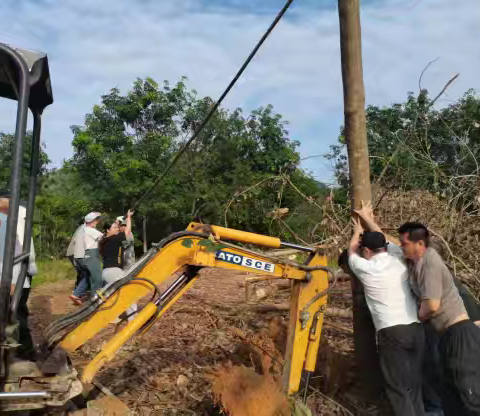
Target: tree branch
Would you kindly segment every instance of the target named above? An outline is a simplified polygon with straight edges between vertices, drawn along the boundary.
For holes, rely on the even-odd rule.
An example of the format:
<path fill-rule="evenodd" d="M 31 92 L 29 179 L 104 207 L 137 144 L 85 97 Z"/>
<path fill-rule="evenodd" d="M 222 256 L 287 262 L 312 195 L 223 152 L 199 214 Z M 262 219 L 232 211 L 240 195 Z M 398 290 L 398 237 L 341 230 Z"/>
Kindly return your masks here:
<path fill-rule="evenodd" d="M 447 82 L 440 92 L 430 103 L 427 108 L 429 108 L 433 106 L 438 99 L 454 81 L 458 78 L 460 74 L 458 73 L 457 73 Z"/>
<path fill-rule="evenodd" d="M 431 61 L 430 61 L 422 71 L 420 75 L 418 83 L 419 87 L 419 92 L 423 91 L 422 90 L 421 85 L 421 81 L 423 76 L 426 71 L 430 66 L 431 65 L 439 59 L 439 57 L 438 57 Z"/>

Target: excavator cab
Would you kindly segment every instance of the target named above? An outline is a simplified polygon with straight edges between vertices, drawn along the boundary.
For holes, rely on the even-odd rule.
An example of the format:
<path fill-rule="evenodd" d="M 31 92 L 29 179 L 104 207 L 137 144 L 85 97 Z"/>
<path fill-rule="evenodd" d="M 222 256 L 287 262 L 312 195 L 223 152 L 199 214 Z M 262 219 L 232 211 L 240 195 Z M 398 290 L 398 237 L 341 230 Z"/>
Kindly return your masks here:
<path fill-rule="evenodd" d="M 2 263 L 0 289 L 0 412 L 10 410 L 24 410 L 44 407 L 47 402 L 58 402 L 59 395 L 51 392 L 58 389 L 54 384 L 61 385 L 58 376 L 53 376 L 54 383 L 45 382 L 45 376 L 36 363 L 19 359 L 14 355 L 18 345 L 18 326 L 16 314 L 27 272 L 31 242 L 37 173 L 39 167 L 41 119 L 44 108 L 53 103 L 53 99 L 48 60 L 46 54 L 0 43 L 0 97 L 17 101 L 16 118 L 9 189 L 9 205 L 5 239 L 0 244 L 0 259 Z M 26 202 L 26 213 L 22 253 L 15 252 L 18 216 L 20 201 L 22 170 L 24 164 L 27 121 L 29 109 L 33 117 L 33 129 L 28 180 L 28 194 Z M 21 269 L 13 293 L 11 293 L 11 286 L 14 270 L 14 266 Z M 63 372 L 59 370 L 60 377 L 68 378 L 70 373 L 64 367 Z M 73 385 L 71 381 L 62 384 Z"/>
<path fill-rule="evenodd" d="M 15 322 L 15 314 L 26 274 L 32 233 L 33 213 L 36 190 L 36 178 L 39 164 L 40 146 L 41 116 L 45 108 L 53 102 L 52 91 L 47 56 L 43 53 L 21 49 L 0 43 L 0 97 L 17 101 L 16 123 L 12 153 L 12 164 L 11 169 L 8 220 L 5 243 L 3 250 L 3 263 L 0 288 L 0 340 L 2 359 L 5 348 L 5 343 L 9 343 L 8 331 L 10 326 Z M 20 187 L 24 157 L 24 145 L 26 134 L 28 112 L 29 108 L 33 116 L 33 123 L 32 148 L 28 195 L 26 212 L 23 254 L 15 256 L 15 242 L 17 234 L 17 225 L 20 200 Z M 12 281 L 13 267 L 16 263 L 21 263 L 21 270 L 14 294 L 10 296 L 10 286 Z"/>

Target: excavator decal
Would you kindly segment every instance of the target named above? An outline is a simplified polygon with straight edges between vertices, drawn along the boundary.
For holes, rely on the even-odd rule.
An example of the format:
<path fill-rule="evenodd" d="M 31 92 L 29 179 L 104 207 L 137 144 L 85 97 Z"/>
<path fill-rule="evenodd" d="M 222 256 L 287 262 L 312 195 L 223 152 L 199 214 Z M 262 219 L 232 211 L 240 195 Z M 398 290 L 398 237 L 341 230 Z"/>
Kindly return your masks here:
<path fill-rule="evenodd" d="M 215 256 L 217 260 L 219 260 L 258 270 L 264 271 L 270 273 L 274 273 L 275 269 L 275 264 L 258 260 L 244 256 L 230 253 L 222 250 L 218 250 Z"/>

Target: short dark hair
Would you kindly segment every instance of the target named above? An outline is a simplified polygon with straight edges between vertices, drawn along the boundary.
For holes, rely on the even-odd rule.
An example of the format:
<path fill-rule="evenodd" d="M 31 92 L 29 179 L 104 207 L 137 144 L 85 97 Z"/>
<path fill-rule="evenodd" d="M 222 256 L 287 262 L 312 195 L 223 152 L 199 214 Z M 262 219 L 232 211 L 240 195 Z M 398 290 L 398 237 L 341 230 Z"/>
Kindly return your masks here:
<path fill-rule="evenodd" d="M 103 228 L 104 235 L 103 236 L 100 240 L 98 245 L 99 247 L 99 251 L 102 256 L 104 256 L 105 252 L 105 245 L 107 241 L 107 239 L 106 234 L 115 223 L 116 222 L 112 221 L 109 220 L 108 222 L 104 223 Z"/>
<path fill-rule="evenodd" d="M 366 231 L 362 234 L 360 244 L 361 242 L 361 247 L 365 247 L 376 253 L 382 252 L 386 250 L 387 246 L 386 238 L 383 233 L 374 231 Z"/>
<path fill-rule="evenodd" d="M 339 267 L 346 266 L 348 267 L 348 250 L 346 249 L 342 251 L 342 252 L 338 258 L 337 262 Z"/>
<path fill-rule="evenodd" d="M 398 230 L 399 235 L 407 233 L 410 241 L 416 242 L 423 241 L 426 247 L 429 244 L 430 234 L 426 226 L 419 222 L 408 222 L 400 226 Z"/>
<path fill-rule="evenodd" d="M 107 233 L 110 229 L 115 223 L 115 221 L 109 220 L 107 220 L 103 225 L 102 229 L 104 233 Z"/>

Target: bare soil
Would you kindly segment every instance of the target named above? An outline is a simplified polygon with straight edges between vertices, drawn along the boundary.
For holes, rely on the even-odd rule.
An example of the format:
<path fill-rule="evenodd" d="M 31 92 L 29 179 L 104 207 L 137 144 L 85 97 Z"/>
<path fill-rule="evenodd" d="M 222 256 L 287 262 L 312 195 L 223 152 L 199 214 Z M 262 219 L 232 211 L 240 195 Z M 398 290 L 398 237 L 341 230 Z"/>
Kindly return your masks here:
<path fill-rule="evenodd" d="M 97 380 L 111 391 L 140 416 L 161 415 L 220 415 L 222 410 L 214 403 L 212 391 L 212 374 L 225 366 L 246 367 L 278 383 L 282 369 L 288 313 L 284 311 L 256 312 L 256 306 L 263 304 L 285 304 L 289 296 L 284 284 L 264 282 L 247 285 L 250 295 L 246 299 L 245 273 L 208 269 L 203 269 L 199 281 L 145 335 L 136 337 L 127 342 L 112 361 L 103 367 L 97 375 Z M 353 357 L 352 321 L 347 319 L 326 317 L 316 373 L 312 375 L 310 387 L 306 395 L 308 405 L 314 415 L 389 415 L 381 396 L 368 402 L 357 379 Z M 36 343 L 40 343 L 43 329 L 53 320 L 75 308 L 68 297 L 73 288 L 74 281 L 63 281 L 39 286 L 34 289 L 29 300 L 31 313 L 30 323 Z M 102 346 L 114 333 L 116 326 L 112 323 L 70 357 L 79 372 L 100 350 Z M 342 283 L 330 297 L 329 305 L 346 308 L 351 306 L 349 283 Z M 262 301 L 254 296 L 260 286 L 267 295 Z"/>

